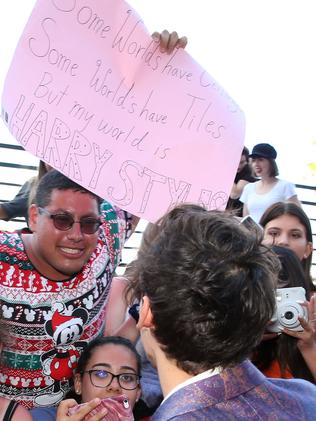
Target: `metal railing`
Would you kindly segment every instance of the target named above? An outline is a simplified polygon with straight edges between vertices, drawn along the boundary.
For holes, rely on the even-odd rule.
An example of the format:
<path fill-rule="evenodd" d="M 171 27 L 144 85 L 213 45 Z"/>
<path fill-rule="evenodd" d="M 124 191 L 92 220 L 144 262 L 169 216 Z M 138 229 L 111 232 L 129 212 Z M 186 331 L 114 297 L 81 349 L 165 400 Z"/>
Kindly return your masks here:
<path fill-rule="evenodd" d="M 20 145 L 16 145 L 0 143 L 0 157 L 8 159 L 0 161 L 0 171 L 5 168 L 13 170 L 13 173 L 8 171 L 4 172 L 0 184 L 0 202 L 5 202 L 12 199 L 25 181 L 35 175 L 37 170 L 37 166 L 31 163 L 27 165 L 24 158 L 26 153 Z M 316 186 L 312 186 L 301 184 L 296 184 L 297 192 L 304 209 L 310 220 L 312 226 L 314 251 L 316 250 Z M 124 247 L 121 267 L 123 271 L 127 263 L 136 257 L 137 251 L 140 243 L 143 230 L 146 225 L 145 221 L 141 221 L 139 225 L 131 238 Z M 12 220 L 10 228 L 4 228 L 8 230 L 22 228 L 25 224 L 25 219 L 17 218 Z M 6 155 L 5 150 L 19 154 L 19 156 L 15 155 L 14 157 Z M 316 270 L 316 253 L 314 252 L 313 261 L 313 265 Z M 17 177 L 17 174 L 22 173 L 21 177 Z M 5 221 L 4 224 L 10 224 Z M 33 157 L 35 162 L 37 159 Z M 4 188 L 6 191 L 4 194 Z"/>

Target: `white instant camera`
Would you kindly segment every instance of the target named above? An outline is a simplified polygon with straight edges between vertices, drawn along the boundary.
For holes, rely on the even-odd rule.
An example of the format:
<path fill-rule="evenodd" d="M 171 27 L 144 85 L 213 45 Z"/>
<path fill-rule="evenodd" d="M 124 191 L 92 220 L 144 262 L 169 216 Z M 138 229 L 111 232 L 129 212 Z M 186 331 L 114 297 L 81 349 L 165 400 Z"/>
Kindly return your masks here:
<path fill-rule="evenodd" d="M 282 288 L 276 290 L 276 309 L 274 314 L 271 320 L 271 324 L 267 325 L 267 331 L 272 332 L 280 332 L 282 328 L 286 328 L 295 331 L 302 331 L 303 329 L 298 319 L 299 316 L 307 320 L 308 318 L 307 308 L 301 305 L 306 299 L 305 289 L 301 287 L 293 287 L 291 288 Z"/>

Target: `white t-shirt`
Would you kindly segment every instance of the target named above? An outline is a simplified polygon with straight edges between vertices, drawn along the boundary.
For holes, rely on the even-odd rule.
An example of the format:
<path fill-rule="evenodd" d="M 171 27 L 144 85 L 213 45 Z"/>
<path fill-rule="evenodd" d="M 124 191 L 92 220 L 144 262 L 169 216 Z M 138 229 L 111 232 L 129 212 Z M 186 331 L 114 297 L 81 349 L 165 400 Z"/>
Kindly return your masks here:
<path fill-rule="evenodd" d="M 278 179 L 278 181 L 268 193 L 264 194 L 260 194 L 256 193 L 256 188 L 259 182 L 251 183 L 247 184 L 244 188 L 243 192 L 239 200 L 246 205 L 248 209 L 250 215 L 258 224 L 261 218 L 261 217 L 266 209 L 276 202 L 285 201 L 292 197 L 296 195 L 295 187 L 294 184 L 284 180 Z"/>

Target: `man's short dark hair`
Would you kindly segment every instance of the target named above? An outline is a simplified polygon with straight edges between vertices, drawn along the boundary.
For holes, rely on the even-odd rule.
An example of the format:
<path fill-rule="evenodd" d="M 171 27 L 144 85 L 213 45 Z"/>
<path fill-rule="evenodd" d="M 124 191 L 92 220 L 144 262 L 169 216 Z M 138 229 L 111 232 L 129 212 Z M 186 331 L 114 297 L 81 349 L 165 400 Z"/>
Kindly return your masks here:
<path fill-rule="evenodd" d="M 51 170 L 42 177 L 37 187 L 34 203 L 39 207 L 45 207 L 49 205 L 51 198 L 52 191 L 56 189 L 59 190 L 71 190 L 80 192 L 88 194 L 92 196 L 97 202 L 99 209 L 102 202 L 101 198 L 78 184 L 56 170 Z"/>
<path fill-rule="evenodd" d="M 208 211 L 200 207 L 189 205 L 184 205 L 173 210 L 162 219 L 160 232 L 146 251 L 139 254 L 138 263 L 139 268 L 138 293 L 149 296 L 153 318 L 153 333 L 167 356 L 175 360 L 180 368 L 192 375 L 211 368 L 232 366 L 244 360 L 260 340 L 266 325 L 273 315 L 275 303 L 274 289 L 279 268 L 278 260 L 272 251 L 261 245 L 261 239 L 239 224 L 238 220 L 229 214 L 217 211 Z"/>

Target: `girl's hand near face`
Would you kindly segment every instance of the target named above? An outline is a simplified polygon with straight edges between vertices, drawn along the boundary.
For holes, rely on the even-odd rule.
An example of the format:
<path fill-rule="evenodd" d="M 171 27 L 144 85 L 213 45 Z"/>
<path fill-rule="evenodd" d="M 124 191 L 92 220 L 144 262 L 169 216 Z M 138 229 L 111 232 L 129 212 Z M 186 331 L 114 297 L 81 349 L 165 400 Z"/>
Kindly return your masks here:
<path fill-rule="evenodd" d="M 81 407 L 79 411 L 72 415 L 69 415 L 69 409 L 74 407 L 78 405 L 74 399 L 68 399 L 61 402 L 58 408 L 57 414 L 56 421 L 83 421 L 86 416 L 95 408 L 101 403 L 100 399 L 96 398 Z M 89 421 L 100 421 L 107 413 L 106 407 L 101 409 L 97 414 L 89 418 Z"/>

